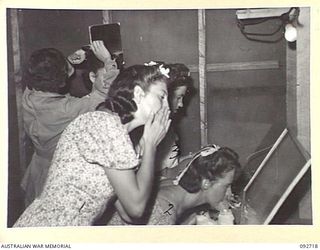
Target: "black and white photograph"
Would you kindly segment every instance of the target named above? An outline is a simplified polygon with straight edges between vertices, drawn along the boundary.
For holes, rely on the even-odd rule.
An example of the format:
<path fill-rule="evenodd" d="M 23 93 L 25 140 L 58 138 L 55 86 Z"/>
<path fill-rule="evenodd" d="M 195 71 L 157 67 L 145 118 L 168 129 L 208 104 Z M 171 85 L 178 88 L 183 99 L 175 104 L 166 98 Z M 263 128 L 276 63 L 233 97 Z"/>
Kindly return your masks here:
<path fill-rule="evenodd" d="M 254 6 L 179 8 L 33 8 L 20 6 L 5 7 L 6 23 L 6 83 L 7 143 L 7 165 L 3 165 L 6 181 L 5 227 L 11 231 L 63 228 L 90 228 L 109 231 L 125 228 L 162 228 L 169 225 L 176 229 L 191 228 L 196 231 L 202 228 L 217 230 L 228 227 L 232 230 L 239 230 L 248 226 L 257 228 L 305 226 L 312 229 L 316 224 L 314 178 L 311 115 L 311 53 L 312 17 L 313 9 L 312 5 Z"/>

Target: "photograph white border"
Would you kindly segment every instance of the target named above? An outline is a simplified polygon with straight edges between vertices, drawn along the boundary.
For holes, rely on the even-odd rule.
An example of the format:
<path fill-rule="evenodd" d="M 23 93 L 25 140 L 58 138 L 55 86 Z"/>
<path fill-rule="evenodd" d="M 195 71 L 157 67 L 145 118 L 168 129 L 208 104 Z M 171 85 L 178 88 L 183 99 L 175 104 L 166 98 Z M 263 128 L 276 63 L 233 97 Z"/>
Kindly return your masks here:
<path fill-rule="evenodd" d="M 24 0 L 0 0 L 1 36 L 1 50 L 3 57 L 1 68 L 2 83 L 0 88 L 1 98 L 1 132 L 2 143 L 0 156 L 2 168 L 0 176 L 1 189 L 0 198 L 1 203 L 0 216 L 0 243 L 34 243 L 38 242 L 47 243 L 117 243 L 121 242 L 140 243 L 146 242 L 163 243 L 222 243 L 226 242 L 240 243 L 244 242 L 265 243 L 320 243 L 320 220 L 319 197 L 317 193 L 319 189 L 320 168 L 319 153 L 317 153 L 319 139 L 319 113 L 318 106 L 320 81 L 319 74 L 319 58 L 320 4 L 316 1 L 286 1 L 272 0 L 256 1 L 242 0 L 240 4 L 238 0 L 223 1 L 199 0 L 189 1 L 167 0 L 158 1 L 148 0 L 103 1 L 99 0 L 90 1 L 86 0 L 68 1 L 51 0 L 47 1 Z M 7 194 L 8 135 L 7 130 L 8 121 L 7 98 L 7 86 L 8 76 L 7 69 L 6 8 L 30 8 L 63 9 L 111 9 L 192 9 L 236 8 L 277 7 L 284 7 L 286 6 L 311 7 L 311 84 L 310 88 L 311 108 L 311 147 L 312 165 L 313 215 L 313 225 L 307 226 L 300 225 L 296 226 L 247 226 L 243 225 L 233 226 L 146 226 L 110 227 L 69 227 L 47 228 L 6 228 L 7 220 L 6 214 Z"/>

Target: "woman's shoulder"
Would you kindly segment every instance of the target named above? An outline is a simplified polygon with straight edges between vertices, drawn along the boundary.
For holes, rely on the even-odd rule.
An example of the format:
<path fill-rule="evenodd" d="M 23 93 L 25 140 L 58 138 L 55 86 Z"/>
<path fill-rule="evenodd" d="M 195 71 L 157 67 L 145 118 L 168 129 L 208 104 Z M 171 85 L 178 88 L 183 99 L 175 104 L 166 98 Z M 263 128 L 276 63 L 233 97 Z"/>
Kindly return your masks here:
<path fill-rule="evenodd" d="M 100 123 L 107 122 L 111 124 L 112 123 L 121 124 L 121 121 L 118 115 L 114 113 L 106 111 L 90 111 L 83 114 L 80 114 L 77 118 L 77 120 L 86 120 L 90 121 L 94 123 L 96 122 Z"/>
<path fill-rule="evenodd" d="M 115 114 L 109 112 L 101 111 L 92 111 L 81 114 L 70 123 L 67 130 L 78 131 L 81 133 L 86 132 L 87 132 L 91 134 L 97 134 L 101 133 L 105 134 L 104 130 L 105 131 L 113 131 L 113 133 L 112 134 L 108 133 L 108 134 L 112 135 L 115 131 L 117 135 L 122 134 L 125 132 L 125 131 L 121 122 L 120 118 Z"/>

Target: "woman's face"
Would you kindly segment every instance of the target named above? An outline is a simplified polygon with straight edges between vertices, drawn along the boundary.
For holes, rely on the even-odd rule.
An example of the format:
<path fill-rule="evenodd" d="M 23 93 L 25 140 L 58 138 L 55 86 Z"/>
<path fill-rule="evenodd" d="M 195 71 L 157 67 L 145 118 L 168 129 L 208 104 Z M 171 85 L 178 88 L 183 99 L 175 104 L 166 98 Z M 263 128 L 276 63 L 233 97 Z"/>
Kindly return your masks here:
<path fill-rule="evenodd" d="M 159 111 L 164 106 L 168 107 L 168 97 L 167 86 L 165 82 L 161 81 L 156 81 L 154 84 L 150 85 L 149 90 L 145 92 L 145 95 L 142 101 L 140 106 L 145 120 L 147 120 L 151 112 L 155 113 Z"/>
<path fill-rule="evenodd" d="M 233 181 L 235 172 L 234 170 L 231 171 L 225 174 L 225 176 L 215 181 L 215 182 L 210 188 L 208 191 L 208 201 L 211 206 L 212 207 L 216 207 L 219 203 L 225 199 L 226 195 L 230 195 L 231 189 L 231 185 Z"/>
<path fill-rule="evenodd" d="M 95 76 L 93 82 L 94 86 L 101 92 L 103 93 L 107 93 L 109 89 L 110 85 L 110 81 L 108 81 L 108 75 L 106 70 L 103 66 L 102 68 L 98 69 L 96 73 L 94 74 Z"/>
<path fill-rule="evenodd" d="M 177 113 L 180 108 L 183 108 L 183 99 L 186 93 L 187 89 L 187 87 L 185 86 L 178 86 L 174 91 L 171 97 L 171 110 L 173 113 Z"/>

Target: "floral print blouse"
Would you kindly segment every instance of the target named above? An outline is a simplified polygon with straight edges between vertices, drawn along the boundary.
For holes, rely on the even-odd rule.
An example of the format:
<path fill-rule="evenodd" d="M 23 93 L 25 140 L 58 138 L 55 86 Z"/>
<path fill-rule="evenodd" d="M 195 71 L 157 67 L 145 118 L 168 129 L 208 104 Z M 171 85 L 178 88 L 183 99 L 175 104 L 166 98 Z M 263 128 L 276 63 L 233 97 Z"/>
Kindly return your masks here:
<path fill-rule="evenodd" d="M 61 136 L 56 149 L 44 188 L 40 196 L 31 203 L 17 221 L 13 227 L 52 226 L 69 226 L 92 225 L 96 218 L 103 213 L 108 202 L 114 194 L 113 188 L 109 181 L 105 171 L 106 168 L 113 168 L 119 170 L 135 168 L 139 163 L 132 144 L 126 129 L 121 123 L 120 118 L 111 112 L 96 111 L 83 114 L 77 117 L 65 130 Z"/>

